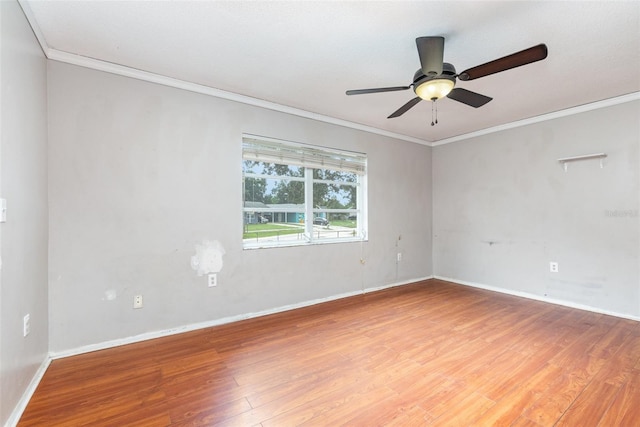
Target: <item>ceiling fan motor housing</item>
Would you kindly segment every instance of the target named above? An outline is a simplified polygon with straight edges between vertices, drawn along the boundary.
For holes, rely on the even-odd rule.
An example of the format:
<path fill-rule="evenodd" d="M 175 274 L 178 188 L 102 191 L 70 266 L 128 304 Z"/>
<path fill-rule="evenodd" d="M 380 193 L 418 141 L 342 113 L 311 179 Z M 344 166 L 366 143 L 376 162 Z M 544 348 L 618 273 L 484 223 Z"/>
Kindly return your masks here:
<path fill-rule="evenodd" d="M 452 64 L 448 63 L 443 63 L 443 71 L 441 75 L 435 76 L 426 76 L 423 74 L 421 69 L 419 69 L 415 72 L 413 82 L 414 92 L 416 87 L 423 83 L 427 81 L 439 79 L 447 79 L 453 81 L 455 84 L 456 78 L 456 72 L 455 68 Z"/>

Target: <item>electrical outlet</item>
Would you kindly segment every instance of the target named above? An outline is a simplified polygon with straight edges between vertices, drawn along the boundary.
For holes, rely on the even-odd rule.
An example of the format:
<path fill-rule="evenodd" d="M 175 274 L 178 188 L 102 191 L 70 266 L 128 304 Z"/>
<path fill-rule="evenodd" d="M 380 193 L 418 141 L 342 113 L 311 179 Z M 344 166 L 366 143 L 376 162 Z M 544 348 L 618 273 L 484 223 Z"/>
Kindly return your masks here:
<path fill-rule="evenodd" d="M 557 273 L 559 271 L 558 267 L 558 263 L 556 262 L 550 262 L 550 272 Z"/>
<path fill-rule="evenodd" d="M 26 314 L 23 319 L 23 337 L 26 337 L 30 332 L 30 315 L 28 314 Z"/>
<path fill-rule="evenodd" d="M 142 308 L 143 306 L 143 296 L 141 295 L 138 295 L 134 296 L 133 308 L 136 309 Z"/>
<path fill-rule="evenodd" d="M 398 262 L 402 261 L 402 254 L 403 253 L 399 252 L 397 254 L 397 260 Z"/>
<path fill-rule="evenodd" d="M 217 286 L 217 275 L 216 273 L 212 273 L 208 275 L 208 287 L 213 287 Z"/>

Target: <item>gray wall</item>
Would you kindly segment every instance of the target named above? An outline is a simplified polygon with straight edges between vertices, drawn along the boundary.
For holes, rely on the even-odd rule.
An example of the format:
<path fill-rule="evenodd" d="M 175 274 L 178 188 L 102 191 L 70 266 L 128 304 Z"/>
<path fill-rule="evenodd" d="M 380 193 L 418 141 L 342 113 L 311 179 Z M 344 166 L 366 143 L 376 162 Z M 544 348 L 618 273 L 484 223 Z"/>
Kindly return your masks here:
<path fill-rule="evenodd" d="M 7 222 L 0 224 L 0 325 L 0 425 L 4 425 L 46 356 L 48 348 L 47 268 L 47 166 L 46 61 L 17 2 L 0 1 L 0 87 L 1 95 L 0 130 L 0 197 L 7 199 Z M 28 313 L 31 319 L 31 333 L 23 338 L 23 316 Z"/>
<path fill-rule="evenodd" d="M 180 326 L 254 313 L 431 276 L 431 148 L 273 111 L 52 61 L 49 65 L 50 315 L 50 351 L 57 352 Z M 369 242 L 252 250 L 242 250 L 241 141 L 242 132 L 368 153 L 369 163 Z M 198 277 L 189 264 L 197 244 L 205 240 L 219 240 L 226 250 L 217 288 L 208 288 L 204 277 Z M 134 294 L 144 294 L 144 309 L 132 310 L 132 302 Z M 396 263 L 397 248 L 403 252 L 403 261 Z"/>
<path fill-rule="evenodd" d="M 434 148 L 433 155 L 434 204 L 433 247 L 434 275 L 503 290 L 629 316 L 640 317 L 640 219 L 638 214 L 640 187 L 640 102 L 635 101 L 606 108 L 496 133 Z M 601 170 L 598 159 L 569 164 L 566 173 L 556 159 L 601 152 L 608 155 Z M 559 273 L 549 273 L 549 261 L 559 262 Z"/>
<path fill-rule="evenodd" d="M 640 220 L 638 216 L 640 185 L 640 105 L 637 101 L 432 148 L 269 110 L 55 62 L 47 64 L 16 2 L 1 2 L 1 47 L 0 196 L 9 200 L 8 222 L 0 225 L 0 321 L 1 424 L 6 421 L 49 351 L 56 353 L 182 326 L 227 319 L 410 281 L 432 275 L 520 294 L 636 317 L 640 316 Z M 241 133 L 247 133 L 368 153 L 369 159 L 369 238 L 367 242 L 242 251 Z M 190 268 L 190 258 L 202 240 L 219 240 L 226 250 L 217 288 L 211 288 Z M 608 153 L 603 170 L 597 160 L 571 164 L 565 174 L 556 159 L 595 152 Z M 22 338 L 22 317 L 31 314 L 31 335 Z M 131 309 L 135 294 L 144 294 L 144 309 Z M 548 261 L 558 261 L 561 272 L 553 274 L 548 271 Z M 396 262 L 396 252 L 403 252 L 403 261 Z"/>

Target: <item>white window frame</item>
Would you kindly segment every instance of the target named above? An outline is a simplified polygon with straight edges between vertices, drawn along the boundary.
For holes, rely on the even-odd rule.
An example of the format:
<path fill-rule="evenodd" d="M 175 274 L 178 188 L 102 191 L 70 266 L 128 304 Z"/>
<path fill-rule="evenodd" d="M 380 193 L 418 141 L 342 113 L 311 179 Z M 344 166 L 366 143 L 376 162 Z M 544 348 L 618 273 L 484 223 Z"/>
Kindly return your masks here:
<path fill-rule="evenodd" d="M 244 186 L 245 178 L 258 178 L 282 180 L 305 181 L 304 224 L 304 236 L 301 240 L 267 241 L 243 240 L 243 249 L 250 249 L 350 242 L 360 242 L 368 240 L 367 191 L 367 158 L 366 154 L 299 143 L 248 134 L 242 134 L 242 162 L 248 160 L 304 167 L 304 177 L 279 176 L 248 173 L 243 172 L 242 180 L 243 186 L 243 226 L 245 217 L 256 209 L 244 206 Z M 356 187 L 356 209 L 328 209 L 313 206 L 313 184 L 336 184 Z M 336 213 L 355 214 L 357 227 L 354 229 L 355 233 L 346 233 L 342 236 L 336 231 L 337 237 L 320 237 L 320 233 L 314 230 L 313 220 L 319 213 Z M 313 179 L 313 169 L 327 169 L 355 173 L 357 177 L 357 183 L 340 181 Z M 300 212 L 299 209 L 266 208 L 261 212 Z"/>

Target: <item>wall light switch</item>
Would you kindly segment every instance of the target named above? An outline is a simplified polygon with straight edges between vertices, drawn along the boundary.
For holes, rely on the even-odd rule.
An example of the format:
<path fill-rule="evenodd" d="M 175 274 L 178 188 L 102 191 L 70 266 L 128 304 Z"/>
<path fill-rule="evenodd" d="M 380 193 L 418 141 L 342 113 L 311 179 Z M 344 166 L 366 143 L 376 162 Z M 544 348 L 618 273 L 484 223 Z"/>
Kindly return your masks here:
<path fill-rule="evenodd" d="M 30 332 L 30 315 L 28 314 L 26 314 L 23 319 L 23 337 L 26 337 Z"/>
<path fill-rule="evenodd" d="M 550 262 L 550 272 L 557 273 L 559 271 L 558 267 L 558 263 L 556 262 Z"/>

